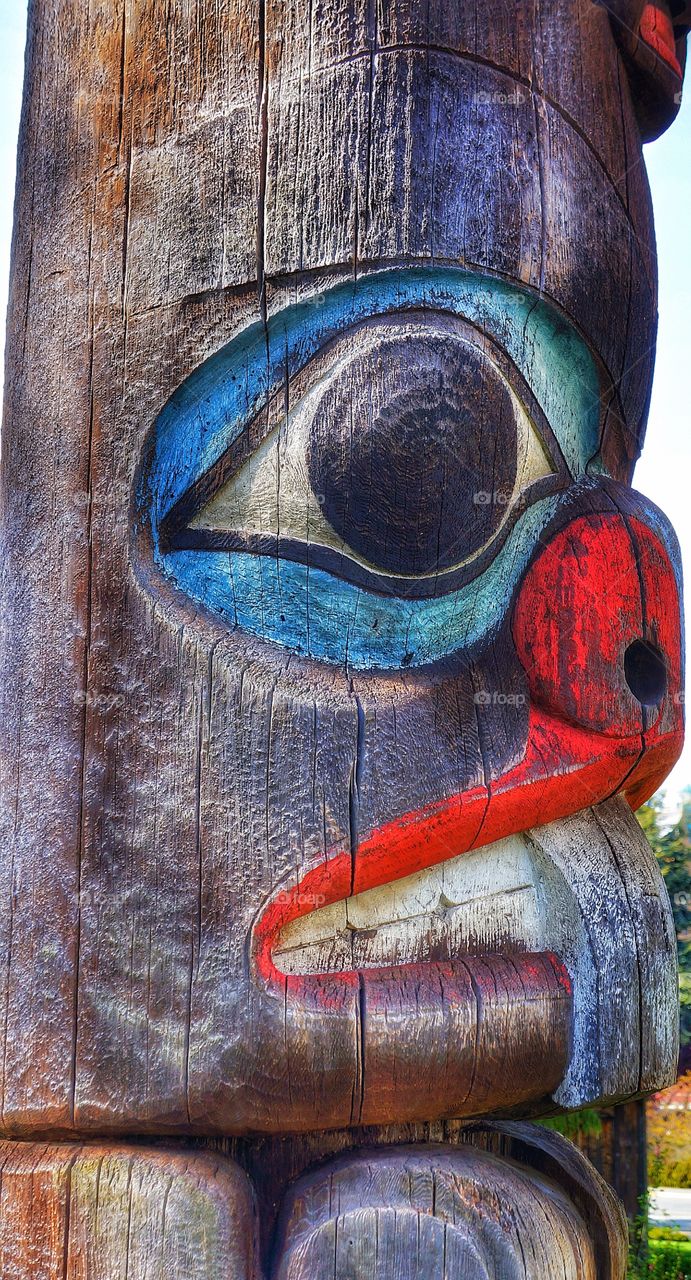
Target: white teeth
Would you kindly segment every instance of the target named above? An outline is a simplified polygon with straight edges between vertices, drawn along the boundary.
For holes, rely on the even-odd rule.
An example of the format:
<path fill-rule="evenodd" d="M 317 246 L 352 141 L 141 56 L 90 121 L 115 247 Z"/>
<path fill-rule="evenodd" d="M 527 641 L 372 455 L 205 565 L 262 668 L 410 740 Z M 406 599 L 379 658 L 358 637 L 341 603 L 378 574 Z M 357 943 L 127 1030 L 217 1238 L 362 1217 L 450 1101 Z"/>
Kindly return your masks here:
<path fill-rule="evenodd" d="M 459 905 L 476 898 L 491 898 L 498 892 L 512 892 L 534 886 L 536 875 L 535 865 L 528 846 L 522 836 L 510 838 L 469 855 L 463 855 L 441 864 L 439 868 L 444 894 L 451 904 Z"/>
<path fill-rule="evenodd" d="M 284 927 L 273 953 L 277 968 L 288 974 L 303 974 L 406 963 L 427 959 L 444 959 L 477 952 L 550 949 L 545 934 L 545 912 L 543 908 L 544 872 L 524 836 L 516 836 L 314 911 Z"/>

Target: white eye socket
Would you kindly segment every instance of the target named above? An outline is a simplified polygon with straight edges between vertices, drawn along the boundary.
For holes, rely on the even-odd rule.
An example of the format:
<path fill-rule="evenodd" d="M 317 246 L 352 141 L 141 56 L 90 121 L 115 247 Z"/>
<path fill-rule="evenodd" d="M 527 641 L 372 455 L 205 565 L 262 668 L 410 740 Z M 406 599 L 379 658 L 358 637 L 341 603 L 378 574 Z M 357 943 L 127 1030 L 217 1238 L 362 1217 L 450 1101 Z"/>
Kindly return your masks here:
<path fill-rule="evenodd" d="M 478 574 L 528 504 L 568 483 L 565 465 L 553 435 L 520 374 L 500 350 L 472 326 L 450 316 L 417 313 L 366 322 L 323 350 L 306 370 L 294 405 L 283 403 L 250 427 L 241 446 L 236 443 L 185 497 L 181 514 L 174 511 L 165 533 L 170 549 L 205 549 L 252 552 L 301 561 L 378 592 L 423 596 L 445 593 Z"/>

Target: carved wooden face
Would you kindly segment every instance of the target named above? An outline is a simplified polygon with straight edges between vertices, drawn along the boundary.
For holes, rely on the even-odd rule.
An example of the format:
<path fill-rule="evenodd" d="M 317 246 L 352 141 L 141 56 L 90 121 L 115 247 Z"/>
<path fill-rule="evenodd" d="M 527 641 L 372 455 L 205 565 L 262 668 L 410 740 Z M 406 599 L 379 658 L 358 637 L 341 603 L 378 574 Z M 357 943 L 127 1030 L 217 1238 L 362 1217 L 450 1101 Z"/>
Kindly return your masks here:
<path fill-rule="evenodd" d="M 308 71 L 303 23 L 268 5 L 260 179 L 243 188 L 255 88 L 232 114 L 222 255 L 211 253 L 222 287 L 197 288 L 195 260 L 177 299 L 154 271 L 132 280 L 138 345 L 152 356 L 150 384 L 132 389 L 123 467 L 111 496 L 122 556 L 103 554 L 94 606 L 101 628 L 90 672 L 89 739 L 99 744 L 86 771 L 85 840 L 81 848 L 78 992 L 71 1119 L 83 1127 L 242 1132 L 393 1122 L 622 1097 L 664 1083 L 675 1059 L 675 954 L 660 880 L 630 810 L 655 791 L 679 753 L 682 739 L 680 581 L 677 544 L 664 516 L 628 486 L 648 407 L 655 317 L 654 251 L 639 129 L 659 129 L 680 83 L 671 11 L 631 3 L 615 15 L 587 0 L 563 0 L 536 22 L 532 6 L 473 6 L 383 5 L 374 33 L 360 4 L 313 32 Z M 157 165 L 135 167 L 132 234 L 140 249 L 188 171 L 181 162 L 166 189 Z M 200 177 L 190 225 L 216 230 Z M 159 306 L 172 308 L 174 329 L 158 362 Z M 98 688 L 122 692 L 117 706 L 98 702 Z M 259 236 L 261 309 L 252 263 Z M 124 491 L 132 498 L 123 547 Z"/>

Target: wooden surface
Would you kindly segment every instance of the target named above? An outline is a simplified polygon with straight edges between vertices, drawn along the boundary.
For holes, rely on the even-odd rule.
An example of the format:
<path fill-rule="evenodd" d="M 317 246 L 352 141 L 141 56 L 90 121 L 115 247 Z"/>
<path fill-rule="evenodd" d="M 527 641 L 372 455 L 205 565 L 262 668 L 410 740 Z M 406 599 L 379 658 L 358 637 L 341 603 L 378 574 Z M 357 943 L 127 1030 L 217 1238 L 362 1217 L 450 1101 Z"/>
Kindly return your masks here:
<path fill-rule="evenodd" d="M 667 1084 L 676 1062 L 675 940 L 659 872 L 630 811 L 657 788 L 681 751 L 683 669 L 678 545 L 664 516 L 628 486 L 645 430 L 657 323 L 654 234 L 641 145 L 674 117 L 689 10 L 657 0 L 490 2 L 219 0 L 162 6 L 149 0 L 32 0 L 9 317 L 0 511 L 0 1135 L 51 1141 L 2 1146 L 0 1272 L 16 1280 L 258 1279 L 264 1278 L 471 1275 L 623 1280 L 623 1220 L 607 1190 L 567 1145 L 519 1125 L 464 1132 L 459 1119 L 620 1100 Z M 258 1200 L 235 1163 L 181 1146 L 216 1141 L 251 1173 Z M 106 1145 L 115 1136 L 174 1140 L 175 1151 Z M 363 1133 L 379 1150 L 353 1155 Z M 403 1146 L 436 1135 L 446 1147 Z"/>
<path fill-rule="evenodd" d="M 312 1276 L 414 1280 L 442 1280 L 447 1276 L 536 1278 L 559 1275 L 571 1280 L 622 1280 L 625 1274 L 625 1225 L 608 1191 L 592 1169 L 587 1175 L 603 1200 L 604 1216 L 609 1210 L 611 1234 L 593 1243 L 592 1222 L 583 1216 L 565 1188 L 548 1176 L 472 1148 L 410 1147 L 365 1152 L 346 1158 L 306 1176 L 289 1194 L 278 1238 L 275 1280 L 296 1280 Z"/>
<path fill-rule="evenodd" d="M 0 1262 L 6 1280 L 222 1280 L 267 1280 L 303 1276 L 353 1280 L 368 1273 L 379 1280 L 440 1280 L 449 1275 L 544 1280 L 558 1267 L 565 1280 L 622 1280 L 627 1235 L 620 1207 L 594 1170 L 564 1139 L 528 1125 L 506 1125 L 468 1131 L 460 1145 L 414 1144 L 372 1147 L 311 1168 L 296 1182 L 282 1184 L 277 1170 L 265 1170 L 282 1205 L 278 1223 L 261 1224 L 250 1183 L 234 1162 L 216 1154 L 117 1145 L 6 1143 L 1 1145 Z M 263 1258 L 258 1247 L 260 1224 L 264 1241 Z"/>
<path fill-rule="evenodd" d="M 577 1142 L 579 1147 L 618 1196 L 631 1220 L 639 1217 L 648 1186 L 648 1159 L 646 1121 L 646 1101 L 638 1100 L 600 1112 L 601 1129 L 579 1135 Z"/>
<path fill-rule="evenodd" d="M 0 687 L 2 1132 L 8 1135 L 267 1133 L 399 1121 L 626 1096 L 667 1082 L 675 1048 L 667 908 L 615 792 L 637 802 L 659 785 L 681 747 L 678 548 L 663 517 L 627 488 L 648 405 L 655 323 L 654 245 L 638 122 L 644 109 L 638 45 L 666 47 L 665 17 L 565 0 L 536 15 L 534 5 L 302 5 L 234 1 L 189 7 L 35 0 L 31 14 L 13 268 L 1 485 Z M 342 550 L 354 541 L 359 568 L 314 569 L 299 525 L 291 558 L 187 548 L 188 578 L 160 540 L 172 500 L 205 498 L 204 512 L 266 529 L 267 507 L 228 490 L 245 455 L 228 437 L 238 428 L 248 450 L 276 437 Z M 326 934 L 329 957 L 279 968 L 285 932 L 321 909 L 363 910 L 355 932 Z M 437 867 L 483 849 L 481 883 L 494 905 L 456 916 Z M 549 869 L 547 902 L 538 911 L 537 882 L 506 883 L 509 840 Z M 590 877 L 564 869 L 571 849 L 602 851 Z M 659 688 L 643 687 L 639 645 L 659 658 Z M 419 875 L 415 926 L 395 881 Z M 242 575 L 234 601 L 218 601 L 227 572 Z M 371 891 L 395 903 L 394 919 L 378 918 Z M 388 596 L 371 585 L 373 571 L 400 581 Z M 459 415 L 468 457 L 448 445 Z M 424 590 L 401 592 L 406 575 L 426 579 Z M 348 421 L 370 424 L 353 446 Z"/>
<path fill-rule="evenodd" d="M 621 809 L 597 810 L 622 787 L 637 801 L 657 786 L 679 751 L 681 727 L 677 549 L 666 522 L 625 486 L 642 434 L 649 389 L 655 310 L 654 248 L 636 112 L 640 96 L 616 16 L 584 0 L 564 0 L 537 17 L 533 6 L 391 4 L 387 6 L 227 3 L 161 9 L 142 0 L 94 6 L 35 0 L 31 13 L 10 312 L 2 477 L 2 896 L 3 1133 L 238 1133 L 383 1123 L 618 1096 L 666 1082 L 675 1050 L 666 912 Z M 166 503 L 185 498 L 188 524 L 200 495 L 224 536 L 233 520 L 292 540 L 291 557 L 187 549 L 188 578 L 165 558 Z M 358 930 L 327 935 L 328 958 L 277 967 L 283 930 L 322 908 L 363 910 Z M 501 842 L 568 818 L 541 849 L 553 895 L 540 917 L 532 878 L 518 911 Z M 453 896 L 432 900 L 437 866 L 477 848 L 494 907 L 458 914 Z M 317 573 L 309 564 L 310 523 L 287 527 L 306 481 L 342 558 Z M 659 651 L 664 676 L 648 703 L 622 658 L 636 643 Z M 593 882 L 558 871 L 573 840 L 599 847 L 614 842 Z M 637 1048 L 627 1054 L 598 994 L 615 955 L 624 961 L 614 1003 Z M 236 480 L 237 467 L 264 441 L 270 481 Z M 245 576 L 230 614 L 214 595 L 225 583 L 216 556 Z M 288 483 L 272 517 L 270 451 L 276 438 Z M 393 881 L 422 874 L 415 926 Z M 394 901 L 394 920 L 380 921 L 369 891 Z M 612 882 L 651 883 L 642 900 L 611 889 Z M 548 654 L 530 629 L 538 618 L 555 632 Z M 599 600 L 583 639 L 583 595 Z M 372 569 L 398 583 L 386 599 Z M 458 416 L 467 457 L 450 443 Z M 546 591 L 562 611 L 541 619 Z M 588 941 L 581 925 L 586 913 L 600 922 Z M 352 445 L 350 421 L 371 426 Z M 240 424 L 245 454 L 228 438 Z"/>
<path fill-rule="evenodd" d="M 614 1278 L 625 1274 L 628 1260 L 628 1224 L 620 1201 L 586 1158 L 561 1136 L 544 1128 L 511 1122 L 479 1124 L 467 1137 L 470 1143 L 527 1166 L 538 1176 L 545 1176 L 556 1182 L 577 1208 L 588 1225 L 599 1274 Z"/>
<path fill-rule="evenodd" d="M 23 1144 L 0 1144 L 0 1272 L 5 1280 L 172 1280 L 261 1280 L 256 1253 L 256 1216 L 251 1189 L 243 1174 L 228 1160 L 209 1156 L 148 1151 L 130 1146 Z"/>

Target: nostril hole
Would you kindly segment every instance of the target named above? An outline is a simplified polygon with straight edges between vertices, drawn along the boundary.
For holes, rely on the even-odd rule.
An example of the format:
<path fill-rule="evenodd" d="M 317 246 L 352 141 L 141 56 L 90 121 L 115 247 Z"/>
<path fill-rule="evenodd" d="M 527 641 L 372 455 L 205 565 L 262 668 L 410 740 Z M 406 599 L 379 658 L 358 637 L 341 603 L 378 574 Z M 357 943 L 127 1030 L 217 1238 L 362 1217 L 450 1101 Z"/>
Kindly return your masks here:
<path fill-rule="evenodd" d="M 663 656 L 657 648 L 643 640 L 637 640 L 630 645 L 626 651 L 624 659 L 625 676 L 629 687 L 635 698 L 645 706 L 657 706 L 663 699 L 667 690 L 667 671 Z"/>

